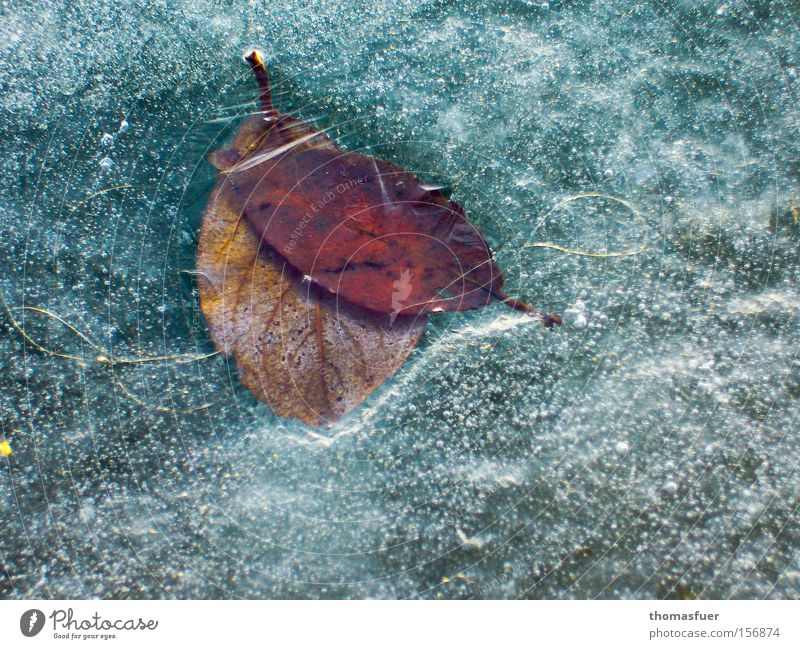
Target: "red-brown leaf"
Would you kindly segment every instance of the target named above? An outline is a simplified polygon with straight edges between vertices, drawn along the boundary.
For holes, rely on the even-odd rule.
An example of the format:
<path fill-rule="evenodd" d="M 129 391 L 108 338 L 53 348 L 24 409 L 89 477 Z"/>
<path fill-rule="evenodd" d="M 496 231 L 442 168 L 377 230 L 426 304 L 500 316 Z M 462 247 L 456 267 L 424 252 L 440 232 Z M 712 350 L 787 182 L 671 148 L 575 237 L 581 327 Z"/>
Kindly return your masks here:
<path fill-rule="evenodd" d="M 232 147 L 215 152 L 211 160 L 227 177 L 246 220 L 263 241 L 316 284 L 348 300 L 377 312 L 406 314 L 474 309 L 497 299 L 507 300 L 501 290 L 503 278 L 480 231 L 468 222 L 460 205 L 443 197 L 437 190 L 426 188 L 418 178 L 393 163 L 354 152 L 345 152 L 307 124 L 273 109 L 264 65 L 255 53 L 249 58 L 261 85 L 263 116 L 247 122 Z M 402 278 L 406 289 L 400 302 L 393 284 Z"/>
<path fill-rule="evenodd" d="M 425 316 L 401 316 L 395 319 L 347 303 L 303 281 L 301 276 L 275 253 L 259 244 L 258 239 L 235 208 L 231 190 L 222 179 L 213 192 L 202 223 L 196 260 L 201 309 L 206 317 L 215 346 L 224 353 L 235 355 L 242 382 L 278 415 L 298 419 L 313 426 L 334 422 L 355 408 L 402 365 L 417 343 L 425 328 Z"/>

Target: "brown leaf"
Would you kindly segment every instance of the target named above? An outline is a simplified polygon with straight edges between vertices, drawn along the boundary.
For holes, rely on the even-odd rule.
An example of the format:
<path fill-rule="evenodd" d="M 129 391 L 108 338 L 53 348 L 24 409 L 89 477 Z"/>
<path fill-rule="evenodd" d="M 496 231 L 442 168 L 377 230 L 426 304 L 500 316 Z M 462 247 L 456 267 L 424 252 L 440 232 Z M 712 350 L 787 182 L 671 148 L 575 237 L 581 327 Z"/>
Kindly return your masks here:
<path fill-rule="evenodd" d="M 245 122 L 232 146 L 215 152 L 210 159 L 228 178 L 231 199 L 265 246 L 270 246 L 313 283 L 355 304 L 383 313 L 412 314 L 473 309 L 499 300 L 536 316 L 549 327 L 559 320 L 502 293 L 503 277 L 481 232 L 466 219 L 463 208 L 397 165 L 356 152 L 346 152 L 305 123 L 274 110 L 266 67 L 256 51 L 247 57 L 259 82 L 262 116 Z M 402 290 L 396 290 L 397 281 L 402 283 Z"/>
<path fill-rule="evenodd" d="M 356 306 L 305 281 L 299 273 L 268 247 L 259 245 L 259 239 L 241 216 L 230 185 L 223 179 L 216 184 L 203 219 L 196 259 L 201 308 L 209 324 L 212 338 L 218 350 L 235 356 L 243 383 L 278 415 L 298 419 L 313 426 L 335 421 L 355 408 L 403 364 L 425 330 L 426 316 L 400 316 L 395 319 Z"/>

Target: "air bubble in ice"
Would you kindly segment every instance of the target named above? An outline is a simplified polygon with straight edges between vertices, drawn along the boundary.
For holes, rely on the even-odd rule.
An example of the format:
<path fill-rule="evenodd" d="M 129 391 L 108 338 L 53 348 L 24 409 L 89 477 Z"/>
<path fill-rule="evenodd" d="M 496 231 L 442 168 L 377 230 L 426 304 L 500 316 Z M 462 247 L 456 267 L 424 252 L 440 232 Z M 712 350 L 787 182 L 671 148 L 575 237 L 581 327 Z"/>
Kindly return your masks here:
<path fill-rule="evenodd" d="M 586 308 L 584 302 L 578 299 L 575 304 L 565 311 L 564 315 L 567 321 L 573 326 L 577 328 L 584 328 L 588 325 L 588 320 L 585 312 Z"/>

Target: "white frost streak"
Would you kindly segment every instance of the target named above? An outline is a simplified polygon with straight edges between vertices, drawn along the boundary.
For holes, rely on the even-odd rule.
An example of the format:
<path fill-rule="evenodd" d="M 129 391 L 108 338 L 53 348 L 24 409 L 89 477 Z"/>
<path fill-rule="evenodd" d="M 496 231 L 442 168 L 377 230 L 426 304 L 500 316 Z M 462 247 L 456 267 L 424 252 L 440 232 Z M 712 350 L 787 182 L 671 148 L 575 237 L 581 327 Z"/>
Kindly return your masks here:
<path fill-rule="evenodd" d="M 244 171 L 258 165 L 284 153 L 301 144 L 325 132 L 324 131 L 312 133 L 265 153 L 255 155 L 248 159 L 235 165 L 228 173 L 234 173 Z"/>
<path fill-rule="evenodd" d="M 390 198 L 386 187 L 384 179 L 378 168 L 377 163 L 375 159 L 373 159 L 372 162 L 376 174 L 376 178 L 380 185 L 383 203 L 384 203 L 384 206 L 389 207 L 393 202 Z"/>

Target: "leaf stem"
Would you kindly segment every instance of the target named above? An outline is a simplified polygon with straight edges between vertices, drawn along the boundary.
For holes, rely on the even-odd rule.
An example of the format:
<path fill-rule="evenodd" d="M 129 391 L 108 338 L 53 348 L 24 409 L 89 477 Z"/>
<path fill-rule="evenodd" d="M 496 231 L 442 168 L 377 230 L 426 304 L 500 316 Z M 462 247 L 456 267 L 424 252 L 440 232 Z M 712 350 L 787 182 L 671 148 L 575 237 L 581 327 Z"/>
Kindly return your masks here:
<path fill-rule="evenodd" d="M 541 311 L 516 298 L 508 296 L 502 290 L 496 290 L 493 295 L 500 301 L 516 310 L 527 313 L 539 320 L 543 325 L 549 329 L 553 328 L 554 324 L 561 325 L 562 321 L 558 315 Z"/>
<path fill-rule="evenodd" d="M 268 73 L 261 54 L 258 50 L 254 50 L 243 58 L 249 63 L 254 73 L 259 89 L 259 98 L 263 112 L 268 116 L 274 115 L 275 111 L 272 102 L 272 97 Z"/>

